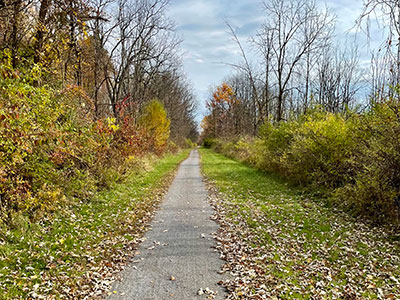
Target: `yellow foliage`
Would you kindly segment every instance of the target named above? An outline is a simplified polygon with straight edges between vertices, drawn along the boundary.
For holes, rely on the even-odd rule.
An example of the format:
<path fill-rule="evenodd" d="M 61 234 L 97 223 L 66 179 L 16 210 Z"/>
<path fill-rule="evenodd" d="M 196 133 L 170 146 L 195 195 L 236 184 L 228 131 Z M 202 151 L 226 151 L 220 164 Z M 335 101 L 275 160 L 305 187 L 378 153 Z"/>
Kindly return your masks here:
<path fill-rule="evenodd" d="M 153 141 L 153 145 L 156 150 L 162 150 L 166 146 L 170 133 L 170 119 L 167 118 L 167 115 L 163 105 L 159 100 L 153 100 L 146 105 L 144 109 L 143 113 L 139 121 L 140 126 L 147 130 L 150 136 Z"/>
<path fill-rule="evenodd" d="M 119 128 L 119 127 L 116 123 L 116 118 L 107 117 L 109 118 L 106 119 L 108 128 L 114 131 L 114 132 L 118 130 Z"/>

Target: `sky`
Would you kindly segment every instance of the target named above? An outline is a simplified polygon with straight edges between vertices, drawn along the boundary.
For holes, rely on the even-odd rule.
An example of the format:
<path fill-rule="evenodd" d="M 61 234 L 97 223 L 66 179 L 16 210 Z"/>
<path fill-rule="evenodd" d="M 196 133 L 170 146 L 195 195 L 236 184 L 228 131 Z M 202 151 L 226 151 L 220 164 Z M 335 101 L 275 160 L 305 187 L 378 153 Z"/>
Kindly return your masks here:
<path fill-rule="evenodd" d="M 238 37 L 248 53 L 252 51 L 247 42 L 255 35 L 265 18 L 261 0 L 171 0 L 168 12 L 169 17 L 175 22 L 177 34 L 182 38 L 182 44 L 184 71 L 193 86 L 195 95 L 199 104 L 198 122 L 202 119 L 206 112 L 204 103 L 209 97 L 211 87 L 221 83 L 234 70 L 226 64 L 241 62 L 240 52 L 229 33 L 226 22 L 230 23 L 234 28 Z M 361 13 L 363 8 L 363 0 L 317 0 L 319 6 L 323 7 L 327 6 L 336 17 L 336 38 L 342 40 L 355 35 L 355 21 Z M 368 63 L 370 59 L 369 54 L 365 47 L 365 38 L 361 37 L 359 42 L 362 52 L 361 63 Z M 256 61 L 255 56 L 249 55 L 251 61 Z"/>

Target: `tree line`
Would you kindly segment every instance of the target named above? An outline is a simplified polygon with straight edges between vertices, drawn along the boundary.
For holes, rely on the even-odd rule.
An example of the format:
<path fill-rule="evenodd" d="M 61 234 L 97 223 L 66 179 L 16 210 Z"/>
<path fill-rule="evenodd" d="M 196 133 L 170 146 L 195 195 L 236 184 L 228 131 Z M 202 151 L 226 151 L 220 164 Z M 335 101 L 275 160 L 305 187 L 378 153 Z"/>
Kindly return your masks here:
<path fill-rule="evenodd" d="M 68 85 L 80 86 L 93 101 L 93 115 L 95 119 L 112 116 L 120 121 L 122 112 L 131 116 L 133 120 L 137 120 L 145 104 L 156 98 L 162 102 L 171 120 L 171 134 L 176 140 L 181 137 L 196 138 L 196 125 L 193 120 L 196 105 L 191 87 L 183 74 L 179 54 L 180 41 L 174 30 L 174 24 L 165 14 L 169 0 L 71 0 L 67 1 L 49 0 L 5 0 L 0 2 L 0 51 L 8 51 L 14 68 L 40 66 L 42 75 L 35 85 L 52 84 L 62 88 Z"/>
<path fill-rule="evenodd" d="M 242 59 L 240 63 L 232 65 L 237 72 L 215 88 L 207 101 L 208 113 L 202 121 L 202 139 L 204 146 L 211 147 L 266 171 L 275 173 L 295 184 L 308 187 L 326 197 L 329 203 L 364 216 L 369 220 L 386 224 L 400 224 L 400 180 L 398 170 L 400 166 L 400 89 L 399 84 L 400 56 L 400 33 L 399 26 L 400 6 L 398 1 L 369 0 L 364 3 L 364 10 L 353 26 L 362 33 L 369 33 L 369 16 L 379 21 L 386 36 L 379 49 L 371 55 L 370 68 L 360 65 L 357 43 L 345 43 L 335 40 L 335 18 L 327 8 L 320 9 L 315 0 L 270 0 L 263 3 L 265 21 L 250 42 L 256 52 L 257 64 L 252 63 L 233 27 L 228 23 L 228 28 L 241 53 Z"/>
<path fill-rule="evenodd" d="M 192 146 L 198 135 L 195 120 L 196 103 L 190 84 L 183 73 L 180 57 L 180 41 L 175 32 L 174 23 L 166 15 L 168 0 L 2 0 L 0 7 L 0 225 L 10 226 L 17 215 L 22 214 L 32 219 L 39 218 L 42 214 L 56 209 L 74 199 L 81 201 L 92 197 L 96 191 L 124 178 L 133 171 L 143 167 L 141 159 L 149 155 L 159 155 L 176 150 L 180 147 Z"/>
<path fill-rule="evenodd" d="M 363 110 L 369 108 L 384 97 L 393 95 L 393 87 L 399 84 L 399 39 L 398 20 L 399 4 L 395 1 L 370 0 L 365 3 L 363 12 L 355 22 L 353 30 L 358 31 L 358 35 L 366 33 L 369 39 L 370 16 L 375 15 L 382 26 L 381 30 L 387 35 L 380 48 L 371 53 L 370 68 L 361 65 L 357 41 L 352 35 L 348 35 L 345 41 L 336 39 L 336 18 L 327 7 L 321 9 L 315 0 L 275 0 L 263 2 L 262 7 L 266 19 L 248 42 L 254 51 L 250 54 L 246 52 L 232 25 L 227 23 L 229 31 L 241 54 L 242 60 L 238 63 L 230 64 L 237 72 L 223 81 L 233 89 L 237 102 L 236 107 L 229 114 L 242 125 L 222 130 L 228 135 L 249 134 L 255 136 L 261 126 L 266 122 L 277 123 L 305 113 L 311 108 L 319 105 L 329 112 L 340 113 L 350 110 Z M 218 122 L 210 117 L 217 113 L 210 110 L 210 116 L 203 121 Z M 248 58 L 256 56 L 255 63 Z"/>

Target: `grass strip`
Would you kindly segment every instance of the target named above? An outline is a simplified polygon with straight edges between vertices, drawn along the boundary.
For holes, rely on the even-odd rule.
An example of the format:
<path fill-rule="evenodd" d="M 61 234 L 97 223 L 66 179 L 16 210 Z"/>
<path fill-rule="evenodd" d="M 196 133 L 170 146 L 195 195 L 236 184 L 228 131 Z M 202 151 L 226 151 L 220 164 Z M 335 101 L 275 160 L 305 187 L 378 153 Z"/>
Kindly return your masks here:
<path fill-rule="evenodd" d="M 271 175 L 266 174 L 260 171 L 207 149 L 201 149 L 202 171 L 207 178 L 214 193 L 211 199 L 217 211 L 216 218 L 221 225 L 221 229 L 217 236 L 218 246 L 227 262 L 223 269 L 234 274 L 235 278 L 224 283 L 230 292 L 229 299 L 400 299 L 400 249 L 399 236 L 381 228 L 371 227 L 332 207 L 328 207 L 321 201 L 309 198 L 306 194 Z"/>
<path fill-rule="evenodd" d="M 32 223 L 21 217 L 18 226 L 12 229 L 1 229 L 0 236 L 0 299 L 81 299 L 85 298 L 92 299 L 100 298 L 110 287 L 117 273 L 132 255 L 151 217 L 170 182 L 179 163 L 188 156 L 189 149 L 175 154 L 171 154 L 159 159 L 148 160 L 146 170 L 133 172 L 123 183 L 116 183 L 109 189 L 98 193 L 91 201 L 72 204 L 55 212 L 51 219 L 44 219 L 36 223 Z"/>

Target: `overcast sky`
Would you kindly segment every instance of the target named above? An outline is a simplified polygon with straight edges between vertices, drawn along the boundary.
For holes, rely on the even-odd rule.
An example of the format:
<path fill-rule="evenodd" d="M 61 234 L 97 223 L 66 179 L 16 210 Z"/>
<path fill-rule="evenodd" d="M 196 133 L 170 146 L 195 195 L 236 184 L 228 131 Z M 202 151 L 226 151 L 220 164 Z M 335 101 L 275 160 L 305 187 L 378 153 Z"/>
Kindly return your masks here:
<path fill-rule="evenodd" d="M 223 63 L 236 63 L 240 61 L 240 55 L 237 47 L 229 35 L 225 21 L 229 22 L 235 29 L 243 45 L 257 32 L 265 17 L 260 0 L 171 0 L 168 15 L 173 19 L 177 26 L 177 32 L 182 39 L 182 49 L 184 53 L 184 70 L 193 86 L 201 107 L 199 117 L 200 121 L 204 112 L 204 103 L 209 94 L 209 87 L 218 84 L 232 72 L 231 68 Z M 355 21 L 362 11 L 362 0 L 317 0 L 321 7 L 327 6 L 337 18 L 336 34 L 338 39 L 344 40 L 347 32 L 347 37 L 356 30 L 348 31 L 354 27 Z M 363 52 L 361 58 L 365 63 L 370 59 L 365 47 L 365 40 L 360 39 L 360 47 Z"/>

